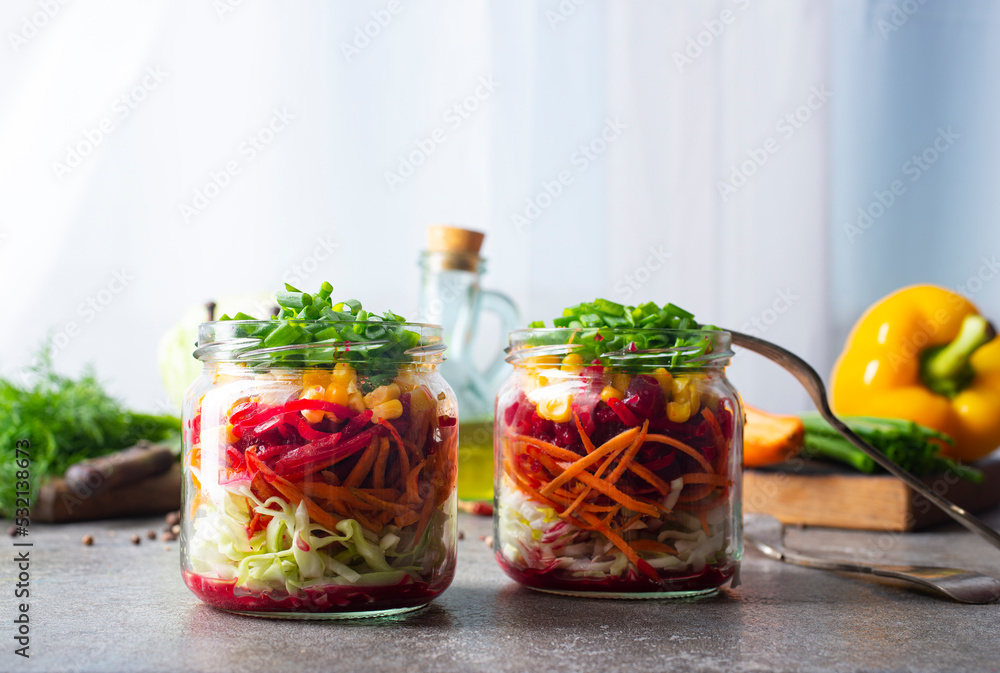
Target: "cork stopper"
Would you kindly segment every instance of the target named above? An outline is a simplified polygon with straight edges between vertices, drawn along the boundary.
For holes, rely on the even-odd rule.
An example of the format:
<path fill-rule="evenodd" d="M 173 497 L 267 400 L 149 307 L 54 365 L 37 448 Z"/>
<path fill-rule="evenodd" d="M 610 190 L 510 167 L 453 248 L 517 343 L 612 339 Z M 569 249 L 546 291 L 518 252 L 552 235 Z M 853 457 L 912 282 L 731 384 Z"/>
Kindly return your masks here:
<path fill-rule="evenodd" d="M 481 232 L 445 225 L 436 224 L 428 227 L 428 252 L 454 253 L 478 256 L 485 234 Z"/>

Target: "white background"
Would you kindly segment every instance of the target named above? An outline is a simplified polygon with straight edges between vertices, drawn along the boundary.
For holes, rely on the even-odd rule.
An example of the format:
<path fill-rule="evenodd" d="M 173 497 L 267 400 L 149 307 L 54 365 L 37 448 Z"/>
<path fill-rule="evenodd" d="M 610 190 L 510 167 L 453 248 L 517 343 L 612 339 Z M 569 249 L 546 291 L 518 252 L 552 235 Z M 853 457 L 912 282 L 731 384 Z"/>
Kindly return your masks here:
<path fill-rule="evenodd" d="M 161 334 L 205 300 L 274 288 L 288 277 L 308 291 L 329 279 L 339 296 L 413 315 L 417 301 L 417 256 L 427 223 L 451 222 L 486 231 L 487 286 L 507 292 L 519 303 L 525 321 L 557 316 L 563 306 L 600 296 L 629 303 L 671 301 L 694 311 L 701 321 L 748 329 L 793 349 L 827 373 L 851 324 L 871 301 L 904 284 L 927 281 L 965 289 L 985 312 L 1000 316 L 1000 291 L 991 271 L 997 252 L 998 80 L 996 3 L 754 0 L 672 1 L 336 2 L 56 0 L 5 0 L 0 11 L 0 279 L 3 289 L 0 365 L 6 375 L 23 368 L 46 333 L 57 337 L 57 368 L 72 374 L 91 361 L 113 392 L 140 409 L 158 409 L 165 399 L 155 358 Z M 749 402 L 788 412 L 807 405 L 791 379 L 750 354 L 738 356 L 733 378 Z M 860 236 L 844 229 L 896 178 L 908 187 Z M 932 145 L 941 128 L 958 136 L 914 182 L 904 169 L 907 159 Z M 241 168 L 196 215 L 181 211 L 232 160 Z M 295 117 L 250 159 L 245 140 L 267 126 L 277 108 Z M 385 177 L 438 130 L 432 152 L 398 185 Z M 105 118 L 114 125 L 69 172 L 70 148 L 86 146 Z M 761 151 L 745 183 L 723 197 L 719 186 Z M 552 201 L 538 196 L 564 170 L 572 179 Z M 512 216 L 530 211 L 529 199 L 547 206 L 520 228 Z M 609 121 L 622 131 L 602 147 L 598 140 Z M 579 147 L 593 143 L 600 151 L 584 162 Z"/>

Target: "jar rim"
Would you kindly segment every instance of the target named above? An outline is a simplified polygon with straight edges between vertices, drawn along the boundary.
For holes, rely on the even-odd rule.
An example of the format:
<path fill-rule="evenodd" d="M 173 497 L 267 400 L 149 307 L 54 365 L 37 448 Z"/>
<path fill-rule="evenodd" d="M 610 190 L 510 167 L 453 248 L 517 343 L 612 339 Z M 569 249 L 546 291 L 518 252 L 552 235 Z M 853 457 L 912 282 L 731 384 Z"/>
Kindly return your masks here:
<path fill-rule="evenodd" d="M 732 336 L 729 331 L 718 329 L 696 329 L 576 327 L 524 328 L 510 331 L 506 361 L 515 366 L 528 365 L 528 358 L 550 355 L 568 355 L 586 347 L 586 339 L 600 334 L 601 340 L 629 335 L 657 336 L 674 341 L 674 345 L 647 349 L 628 348 L 633 342 L 618 350 L 606 351 L 598 356 L 599 363 L 613 367 L 652 368 L 664 367 L 669 370 L 720 370 L 726 367 L 734 353 L 731 349 Z M 684 339 L 694 339 L 697 344 L 681 344 Z M 581 334 L 580 341 L 573 342 L 575 334 Z M 671 363 L 664 361 L 669 358 Z"/>
<path fill-rule="evenodd" d="M 276 354 L 301 356 L 298 361 L 281 363 L 282 367 L 309 367 L 335 364 L 339 362 L 355 360 L 348 354 L 367 353 L 392 344 L 389 339 L 370 339 L 359 333 L 357 340 L 342 340 L 334 339 L 262 348 L 263 338 L 252 336 L 253 332 L 260 327 L 291 323 L 304 327 L 345 325 L 382 326 L 394 326 L 419 335 L 416 345 L 400 352 L 402 357 L 381 358 L 378 363 L 392 366 L 406 364 L 436 365 L 444 361 L 445 344 L 443 338 L 443 328 L 437 324 L 412 322 L 395 323 L 377 320 L 353 321 L 292 319 L 283 321 L 265 320 L 236 320 L 203 322 L 199 324 L 198 339 L 193 357 L 205 363 L 232 362 L 259 365 L 271 364 Z"/>

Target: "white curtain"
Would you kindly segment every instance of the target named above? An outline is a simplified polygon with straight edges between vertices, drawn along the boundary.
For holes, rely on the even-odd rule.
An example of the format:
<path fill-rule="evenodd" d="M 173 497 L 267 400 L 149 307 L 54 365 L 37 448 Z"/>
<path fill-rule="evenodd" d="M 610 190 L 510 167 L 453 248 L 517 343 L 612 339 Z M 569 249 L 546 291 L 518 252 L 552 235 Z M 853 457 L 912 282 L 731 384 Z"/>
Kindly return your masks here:
<path fill-rule="evenodd" d="M 971 106 L 983 74 L 971 67 L 996 56 L 979 27 L 977 47 L 967 42 L 979 15 L 923 7 L 885 41 L 876 20 L 892 13 L 892 3 L 764 0 L 677 1 L 323 2 L 96 0 L 68 3 L 10 0 L 0 12 L 9 34 L 0 65 L 0 276 L 7 291 L 0 334 L 0 361 L 6 373 L 19 368 L 47 332 L 58 337 L 57 367 L 71 373 L 90 360 L 114 391 L 138 407 L 155 407 L 163 398 L 155 359 L 157 339 L 193 304 L 239 292 L 270 289 L 286 279 L 310 288 L 328 278 L 340 294 L 412 314 L 416 305 L 416 259 L 427 223 L 454 222 L 486 231 L 487 285 L 511 294 L 526 321 L 556 316 L 563 306 L 598 296 L 629 303 L 673 301 L 711 323 L 754 332 L 794 349 L 826 372 L 852 316 L 894 282 L 917 275 L 906 259 L 939 260 L 951 250 L 936 244 L 962 236 L 972 250 L 996 230 L 986 223 L 965 234 L 947 234 L 924 200 L 913 199 L 937 251 L 909 231 L 906 254 L 896 254 L 894 228 L 882 224 L 846 250 L 839 222 L 875 188 L 874 162 L 899 163 L 899 157 L 871 139 L 953 96 L 957 71 Z M 740 354 L 732 374 L 746 400 L 781 411 L 806 406 L 793 381 L 750 354 Z M 937 214 L 955 213 L 967 221 L 995 206 L 987 174 L 946 173 L 943 161 L 937 178 L 953 185 Z M 922 80 L 906 58 L 930 37 L 942 53 L 964 40 L 964 52 L 935 63 L 937 96 L 898 98 L 893 91 Z M 995 164 L 996 131 L 985 148 L 972 138 L 946 158 L 961 166 L 960 150 Z M 896 209 L 892 227 L 905 229 L 908 210 Z M 984 129 L 992 117 L 961 108 Z"/>

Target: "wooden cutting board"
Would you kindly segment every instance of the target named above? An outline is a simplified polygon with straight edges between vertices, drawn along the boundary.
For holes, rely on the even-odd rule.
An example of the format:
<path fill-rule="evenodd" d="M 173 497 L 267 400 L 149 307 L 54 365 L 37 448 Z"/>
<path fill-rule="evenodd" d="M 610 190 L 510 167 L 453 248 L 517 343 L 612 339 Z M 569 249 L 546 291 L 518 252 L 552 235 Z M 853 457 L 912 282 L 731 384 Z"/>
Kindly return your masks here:
<path fill-rule="evenodd" d="M 783 523 L 884 531 L 909 531 L 923 528 L 950 520 L 949 516 L 891 475 L 867 475 L 844 471 L 824 464 L 805 461 L 794 470 L 787 468 L 744 470 L 743 505 L 745 512 L 765 513 L 776 517 Z M 965 509 L 975 512 L 991 508 L 1000 503 L 1000 457 L 983 461 L 976 466 L 983 471 L 985 478 L 983 484 L 973 484 L 949 475 L 939 475 L 923 479 L 924 483 Z"/>

